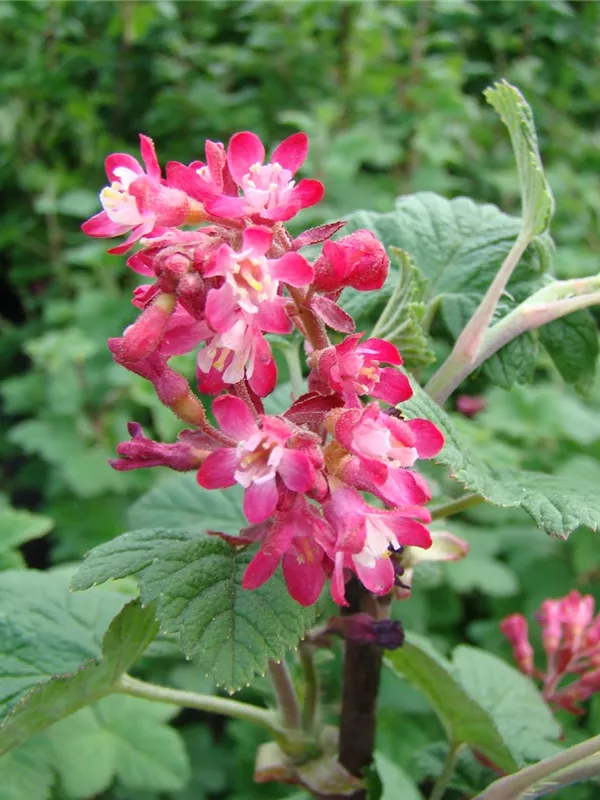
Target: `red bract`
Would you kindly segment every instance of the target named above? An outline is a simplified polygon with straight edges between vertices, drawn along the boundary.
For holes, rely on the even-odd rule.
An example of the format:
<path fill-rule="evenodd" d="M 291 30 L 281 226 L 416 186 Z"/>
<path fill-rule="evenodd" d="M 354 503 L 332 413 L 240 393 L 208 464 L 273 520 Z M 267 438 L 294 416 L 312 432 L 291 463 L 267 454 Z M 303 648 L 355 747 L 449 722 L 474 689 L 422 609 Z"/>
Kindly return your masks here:
<path fill-rule="evenodd" d="M 313 285 L 317 291 L 336 292 L 348 286 L 360 291 L 371 291 L 383 288 L 389 269 L 389 259 L 383 246 L 371 231 L 360 229 L 336 241 L 328 241 L 324 244 L 322 254 L 314 263 L 315 279 Z"/>
<path fill-rule="evenodd" d="M 426 527 L 414 518 L 430 521 L 430 515 L 425 509 L 417 507 L 400 510 L 384 510 L 368 505 L 357 491 L 351 488 L 340 488 L 333 492 L 330 499 L 324 504 L 324 513 L 335 535 L 320 542 L 335 565 L 332 579 L 332 598 L 340 605 L 347 605 L 345 594 L 345 583 L 351 571 L 355 573 L 366 588 L 378 595 L 386 594 L 394 587 L 395 572 L 389 551 L 399 549 L 403 544 L 427 548 L 431 545 L 431 537 Z"/>
<path fill-rule="evenodd" d="M 82 230 L 91 237 L 110 238 L 132 231 L 126 242 L 107 251 L 113 254 L 122 254 L 143 236 L 158 232 L 165 227 L 177 226 L 189 222 L 200 222 L 206 218 L 202 206 L 178 189 L 167 187 L 162 179 L 152 140 L 140 134 L 142 158 L 146 168 L 146 172 L 136 159 L 127 154 L 119 153 L 108 156 L 105 163 L 107 176 L 112 183 L 101 191 L 100 195 L 103 211 L 82 224 Z"/>
<path fill-rule="evenodd" d="M 341 344 L 323 349 L 312 354 L 309 361 L 322 385 L 327 390 L 341 394 L 348 406 L 360 406 L 359 396 L 368 394 L 393 405 L 409 399 L 412 395 L 412 389 L 406 376 L 392 367 L 380 367 L 381 361 L 396 365 L 402 365 L 402 359 L 396 347 L 390 343 L 380 339 L 368 339 L 360 344 L 361 332 L 347 337 Z"/>
<path fill-rule="evenodd" d="M 576 589 L 562 598 L 543 601 L 535 615 L 541 627 L 546 660 L 545 669 L 535 668 L 533 658 L 533 649 L 529 640 L 527 620 L 522 614 L 514 614 L 504 619 L 499 627 L 512 645 L 515 659 L 521 671 L 542 681 L 542 694 L 548 702 L 573 714 L 584 713 L 580 704 L 600 689 L 600 614 L 594 616 L 594 598 L 590 595 L 582 596 Z M 576 680 L 564 683 L 564 679 L 576 675 Z"/>
<path fill-rule="evenodd" d="M 281 560 L 284 578 L 291 596 L 302 605 L 307 606 L 312 605 L 318 598 L 324 585 L 326 574 L 324 563 L 325 553 L 318 541 L 330 537 L 329 526 L 313 506 L 302 497 L 298 496 L 291 509 L 278 512 L 256 532 L 262 540 L 261 547 L 248 566 L 244 575 L 242 586 L 247 589 L 256 589 L 265 583 L 274 573 Z"/>
<path fill-rule="evenodd" d="M 309 434 L 303 434 L 289 423 L 280 418 L 261 415 L 257 420 L 243 401 L 237 397 L 225 396 L 216 399 L 213 404 L 213 413 L 222 431 L 235 442 L 235 446 L 219 448 L 209 455 L 202 465 L 197 476 L 201 486 L 208 489 L 226 488 L 237 483 L 245 488 L 244 512 L 249 522 L 256 524 L 265 521 L 276 509 L 280 494 L 279 480 L 290 492 L 307 493 L 314 487 L 316 480 L 316 469 L 322 466 L 315 458 L 314 438 Z"/>
<path fill-rule="evenodd" d="M 236 219 L 244 217 L 272 222 L 289 220 L 302 209 L 316 204 L 323 198 L 324 188 L 320 181 L 303 179 L 296 186 L 293 176 L 305 161 L 308 150 L 308 140 L 305 134 L 297 133 L 284 140 L 274 151 L 270 162 L 264 165 L 265 149 L 259 137 L 250 132 L 242 132 L 234 135 L 230 141 L 227 151 L 227 163 L 233 180 L 242 192 L 242 197 L 232 197 L 224 194 L 213 199 L 207 199 L 206 208 L 212 216 Z"/>

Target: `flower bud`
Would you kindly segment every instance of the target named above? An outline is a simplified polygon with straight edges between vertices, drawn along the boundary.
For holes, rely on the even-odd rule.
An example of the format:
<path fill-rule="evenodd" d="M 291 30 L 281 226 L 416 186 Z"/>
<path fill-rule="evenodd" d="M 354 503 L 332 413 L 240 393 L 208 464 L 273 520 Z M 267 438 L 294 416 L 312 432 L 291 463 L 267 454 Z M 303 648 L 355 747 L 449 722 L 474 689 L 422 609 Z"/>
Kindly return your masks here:
<path fill-rule="evenodd" d="M 111 466 L 118 471 L 128 471 L 136 469 L 163 466 L 182 472 L 197 469 L 209 452 L 194 445 L 194 431 L 184 431 L 180 434 L 176 443 L 166 444 L 154 441 L 145 437 L 141 425 L 131 421 L 128 425 L 128 432 L 132 437 L 130 441 L 122 442 L 117 446 L 117 452 L 120 458 L 110 461 Z"/>
<path fill-rule="evenodd" d="M 383 246 L 371 231 L 361 229 L 334 242 L 328 240 L 324 245 L 322 254 L 314 264 L 315 274 L 313 285 L 317 291 L 335 292 L 349 286 L 359 291 L 370 291 L 382 288 L 388 274 L 389 260 Z"/>
<path fill-rule="evenodd" d="M 334 634 L 358 644 L 375 644 L 383 649 L 393 650 L 401 646 L 404 641 L 404 631 L 399 621 L 389 619 L 377 620 L 366 613 L 358 613 L 345 616 L 330 618 L 325 634 Z"/>
<path fill-rule="evenodd" d="M 522 672 L 530 676 L 533 672 L 533 649 L 529 641 L 528 634 L 528 623 L 524 616 L 520 614 L 514 614 L 505 618 L 500 625 L 500 629 L 510 643 L 513 649 L 514 658 Z"/>

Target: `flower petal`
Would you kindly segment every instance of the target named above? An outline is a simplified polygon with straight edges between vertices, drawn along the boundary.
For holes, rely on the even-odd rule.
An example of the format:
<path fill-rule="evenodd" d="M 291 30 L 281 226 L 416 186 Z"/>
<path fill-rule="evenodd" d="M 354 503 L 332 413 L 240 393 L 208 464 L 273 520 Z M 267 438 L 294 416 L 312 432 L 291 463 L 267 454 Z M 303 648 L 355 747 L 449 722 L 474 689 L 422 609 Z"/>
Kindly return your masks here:
<path fill-rule="evenodd" d="M 248 173 L 250 166 L 256 163 L 263 164 L 265 155 L 264 147 L 259 137 L 255 134 L 251 132 L 241 132 L 235 134 L 230 140 L 227 151 L 227 161 L 232 177 L 238 185 L 241 185 L 243 177 Z"/>
<path fill-rule="evenodd" d="M 331 594 L 335 603 L 340 606 L 348 606 L 349 604 L 345 595 L 345 556 L 343 552 L 338 552 L 335 554 L 334 569 L 331 579 Z"/>
<path fill-rule="evenodd" d="M 197 481 L 204 489 L 213 489 L 228 488 L 236 483 L 234 473 L 237 462 L 237 458 L 235 448 L 220 448 L 209 455 L 203 463 L 197 474 Z"/>
<path fill-rule="evenodd" d="M 268 333 L 283 334 L 289 334 L 292 329 L 292 323 L 285 310 L 286 302 L 285 298 L 278 296 L 272 301 L 263 301 L 260 305 L 258 311 L 254 317 L 254 323 L 260 330 Z"/>
<path fill-rule="evenodd" d="M 265 548 L 261 548 L 255 555 L 249 564 L 245 571 L 242 582 L 242 588 L 247 589 L 256 589 L 263 585 L 275 573 L 282 555 L 272 552 L 266 552 Z"/>
<path fill-rule="evenodd" d="M 322 556 L 317 561 L 313 549 L 316 546 L 307 539 L 302 541 L 313 560 L 304 559 L 306 554 L 287 553 L 283 556 L 282 565 L 284 578 L 291 597 L 303 606 L 307 607 L 314 604 L 320 596 L 325 580 L 325 573 L 321 562 Z"/>
<path fill-rule="evenodd" d="M 278 145 L 271 157 L 271 163 L 279 163 L 284 169 L 288 169 L 293 175 L 304 163 L 308 153 L 308 137 L 304 132 L 299 132 L 290 136 Z"/>
<path fill-rule="evenodd" d="M 252 256 L 262 256 L 268 251 L 271 246 L 273 238 L 273 234 L 267 228 L 255 226 L 245 229 L 243 233 L 243 239 L 242 250 L 251 249 L 253 252 Z"/>
<path fill-rule="evenodd" d="M 325 190 L 323 185 L 320 181 L 311 179 L 302 179 L 292 192 L 291 197 L 292 201 L 297 202 L 301 208 L 306 208 L 314 205 L 320 202 L 324 195 Z"/>
<path fill-rule="evenodd" d="M 270 344 L 261 336 L 255 344 L 255 352 L 252 372 L 248 377 L 248 382 L 252 390 L 260 397 L 264 397 L 271 393 L 275 387 L 277 379 L 277 369 L 275 361 L 272 355 Z"/>
<path fill-rule="evenodd" d="M 280 258 L 270 262 L 270 272 L 273 277 L 290 285 L 296 287 L 302 287 L 310 283 L 314 277 L 314 269 L 304 257 L 298 253 L 288 252 Z"/>
<path fill-rule="evenodd" d="M 362 584 L 372 593 L 378 595 L 386 594 L 393 588 L 395 580 L 395 574 L 393 565 L 390 558 L 379 558 L 373 567 L 369 568 L 362 564 L 357 560 L 352 561 L 358 577 Z"/>
<path fill-rule="evenodd" d="M 392 367 L 380 369 L 380 381 L 371 391 L 372 396 L 383 400 L 391 405 L 395 405 L 400 402 L 407 400 L 412 396 L 413 392 L 412 388 L 408 379 L 404 374 Z"/>
<path fill-rule="evenodd" d="M 231 329 L 237 320 L 237 302 L 234 290 L 228 283 L 224 283 L 219 289 L 212 289 L 208 292 L 205 309 L 206 318 L 208 323 L 214 331 L 221 333 L 225 332 Z"/>
<path fill-rule="evenodd" d="M 87 235 L 92 237 L 107 238 L 118 236 L 129 231 L 131 227 L 113 222 L 104 210 L 84 222 L 81 226 L 82 231 Z"/>
<path fill-rule="evenodd" d="M 243 505 L 244 514 L 250 523 L 255 524 L 262 522 L 274 513 L 277 505 L 279 495 L 274 477 L 273 479 L 260 483 L 254 483 L 245 491 Z"/>
<path fill-rule="evenodd" d="M 160 181 L 162 176 L 160 167 L 156 155 L 154 143 L 152 139 L 143 134 L 139 134 L 141 155 L 145 165 L 147 174 L 149 177 L 156 181 Z"/>
<path fill-rule="evenodd" d="M 286 449 L 278 467 L 278 472 L 287 487 L 292 491 L 300 493 L 308 492 L 314 484 L 315 480 L 315 470 L 306 453 L 299 450 L 290 449 Z"/>
<path fill-rule="evenodd" d="M 144 171 L 138 161 L 130 155 L 125 153 L 113 153 L 106 157 L 105 164 L 106 173 L 110 181 L 119 181 L 119 177 L 115 173 L 115 169 L 124 167 L 139 175 L 143 175 Z"/>
<path fill-rule="evenodd" d="M 416 435 L 417 439 L 415 446 L 420 458 L 426 459 L 434 457 L 440 452 L 444 445 L 444 439 L 443 435 L 436 425 L 430 421 L 425 419 L 418 418 L 405 422 Z"/>
<path fill-rule="evenodd" d="M 248 407 L 240 398 L 229 395 L 225 395 L 216 399 L 213 403 L 213 413 L 219 426 L 224 433 L 237 441 L 241 441 L 248 438 L 253 434 L 257 432 L 257 427 L 256 422 L 252 413 Z"/>
<path fill-rule="evenodd" d="M 367 353 L 378 361 L 387 363 L 398 366 L 403 363 L 402 358 L 397 348 L 391 343 L 381 339 L 373 338 L 366 340 L 356 348 L 361 353 Z"/>
<path fill-rule="evenodd" d="M 401 508 L 419 505 L 428 501 L 430 498 L 418 481 L 414 478 L 414 473 L 406 469 L 398 468 L 389 470 L 387 479 L 383 485 L 379 487 L 382 495 L 389 502 Z"/>
<path fill-rule="evenodd" d="M 246 201 L 241 197 L 236 197 L 223 195 L 217 197 L 206 199 L 205 203 L 205 207 L 209 214 L 217 217 L 237 219 L 246 216 Z"/>
<path fill-rule="evenodd" d="M 417 521 L 408 518 L 400 512 L 384 512 L 383 520 L 385 525 L 393 531 L 400 544 L 421 547 L 425 549 L 429 548 L 432 543 L 431 535 L 426 527 Z"/>

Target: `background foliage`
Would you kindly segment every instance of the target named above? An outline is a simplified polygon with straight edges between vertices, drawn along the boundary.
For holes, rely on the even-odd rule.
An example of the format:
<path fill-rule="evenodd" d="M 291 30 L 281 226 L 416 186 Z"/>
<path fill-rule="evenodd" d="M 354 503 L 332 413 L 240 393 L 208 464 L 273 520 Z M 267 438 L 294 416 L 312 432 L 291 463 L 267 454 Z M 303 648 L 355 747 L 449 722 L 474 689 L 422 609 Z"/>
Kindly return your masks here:
<path fill-rule="evenodd" d="M 518 188 L 509 141 L 481 91 L 501 76 L 518 85 L 534 108 L 541 150 L 558 206 L 551 233 L 557 245 L 554 270 L 560 278 L 597 273 L 600 208 L 600 81 L 600 5 L 574 2 L 429 2 L 145 2 L 0 2 L 0 186 L 5 203 L 0 216 L 1 306 L 2 498 L 0 504 L 0 569 L 52 568 L 60 581 L 87 550 L 126 529 L 126 508 L 157 480 L 157 472 L 117 474 L 106 463 L 133 418 L 163 439 L 172 440 L 179 428 L 142 380 L 113 365 L 104 342 L 134 319 L 129 300 L 133 279 L 120 258 L 105 255 L 106 244 L 83 238 L 79 223 L 98 209 L 97 190 L 104 184 L 103 157 L 110 151 L 137 151 L 137 132 L 152 134 L 162 161 L 200 159 L 203 139 L 227 140 L 232 131 L 250 129 L 272 143 L 300 127 L 312 138 L 307 174 L 325 181 L 326 201 L 303 216 L 302 224 L 342 217 L 358 209 L 390 212 L 398 195 L 424 190 L 495 203 L 507 214 L 518 210 Z M 227 723 L 186 712 L 167 728 L 167 713 L 144 711 L 150 757 L 132 747 L 117 761 L 113 737 L 129 738 L 128 717 L 109 697 L 80 712 L 7 757 L 16 788 L 9 800 L 101 797 L 112 800 L 281 797 L 284 789 L 252 786 L 253 754 L 262 734 L 242 722 Z M 468 641 L 507 656 L 498 631 L 498 618 L 517 609 L 530 615 L 543 597 L 561 595 L 574 586 L 599 597 L 600 554 L 592 532 L 580 530 L 566 543 L 545 537 L 518 511 L 478 508 L 446 526 L 471 542 L 472 556 L 448 569 L 424 573 L 412 598 L 397 610 L 407 627 L 434 637 L 441 648 Z M 539 355 L 528 374 L 535 382 L 503 391 L 480 375 L 468 390 L 485 392 L 488 408 L 471 423 L 456 415 L 458 428 L 497 465 L 600 478 L 600 380 L 582 397 L 566 386 L 546 355 Z M 385 680 L 379 752 L 418 779 L 440 768 L 439 725 L 420 696 L 390 673 Z M 199 667 L 182 662 L 165 639 L 143 663 L 147 676 L 179 687 L 210 691 Z M 574 722 L 563 719 L 567 743 L 599 730 L 600 705 L 594 702 L 586 716 Z M 454 791 L 458 799 L 477 783 L 477 765 L 466 763 Z M 102 770 L 82 775 L 76 767 L 102 748 Z M 324 666 L 331 698 L 336 697 L 337 654 Z M 438 355 L 449 347 L 442 330 L 433 328 Z M 569 789 L 568 800 L 591 797 L 590 790 Z M 164 755 L 153 774 L 146 768 L 159 750 Z M 446 489 L 442 473 L 432 473 L 441 495 Z M 252 692 L 266 692 L 259 680 Z"/>

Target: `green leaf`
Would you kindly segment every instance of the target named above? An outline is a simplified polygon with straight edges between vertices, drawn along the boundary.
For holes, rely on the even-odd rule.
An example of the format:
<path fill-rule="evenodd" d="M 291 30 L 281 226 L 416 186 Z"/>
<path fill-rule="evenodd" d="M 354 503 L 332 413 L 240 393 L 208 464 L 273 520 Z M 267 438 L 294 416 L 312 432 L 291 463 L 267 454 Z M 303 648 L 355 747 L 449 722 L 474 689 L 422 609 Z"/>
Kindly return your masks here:
<path fill-rule="evenodd" d="M 543 326 L 539 330 L 540 340 L 548 352 L 564 380 L 585 390 L 590 386 L 594 377 L 599 349 L 598 338 L 598 330 L 592 314 L 587 310 L 581 310 Z"/>
<path fill-rule="evenodd" d="M 382 753 L 376 752 L 374 758 L 377 771 L 382 787 L 382 791 L 379 800 L 418 800 L 422 800 L 422 795 L 413 781 L 401 768 Z"/>
<path fill-rule="evenodd" d="M 463 743 L 475 748 L 481 752 L 501 769 L 512 773 L 518 766 L 513 754 L 505 743 L 491 716 L 465 689 L 454 674 L 452 665 L 440 656 L 426 641 L 409 634 L 403 646 L 386 657 L 386 664 L 394 671 L 401 674 L 413 685 L 420 689 L 428 698 L 444 726 L 449 740 L 456 745 Z"/>
<path fill-rule="evenodd" d="M 519 90 L 504 80 L 496 83 L 484 92 L 486 99 L 494 108 L 500 116 L 508 129 L 516 159 L 521 192 L 523 225 L 523 231 L 529 238 L 542 233 L 548 229 L 554 212 L 554 201 L 552 193 L 544 175 L 531 108 Z"/>
<path fill-rule="evenodd" d="M 39 798 L 45 798 L 54 773 L 67 797 L 84 798 L 98 795 L 107 790 L 117 778 L 127 791 L 148 790 L 167 792 L 182 790 L 190 778 L 190 766 L 186 749 L 180 734 L 165 722 L 177 712 L 176 708 L 125 695 L 112 695 L 80 710 L 53 725 L 4 757 L 0 762 L 0 786 L 11 780 L 17 800 L 31 800 L 32 785 L 40 784 Z M 46 793 L 40 793 L 43 786 Z"/>
<path fill-rule="evenodd" d="M 64 576 L 25 572 L 8 572 L 0 575 L 0 604 L 3 610 L 0 626 L 0 753 L 6 752 L 37 732 L 88 704 L 111 692 L 118 679 L 141 655 L 158 630 L 152 609 L 143 608 L 138 601 L 129 602 L 107 626 L 111 618 L 125 604 L 126 596 L 101 590 L 76 598 L 67 595 Z M 108 627 L 100 647 L 100 635 Z"/>
<path fill-rule="evenodd" d="M 553 741 L 559 738 L 561 730 L 533 682 L 514 668 L 490 653 L 473 647 L 461 645 L 455 649 L 453 657 L 454 674 L 472 697 L 489 713 L 505 741 L 520 764 L 530 761 L 537 761 L 555 753 L 560 749 Z"/>
<path fill-rule="evenodd" d="M 54 779 L 53 772 L 49 763 L 49 755 L 46 742 L 40 741 L 37 737 L 0 758 L 0 783 L 2 800 L 49 800 Z"/>
<path fill-rule="evenodd" d="M 390 247 L 392 256 L 397 268 L 396 285 L 387 305 L 373 330 L 372 335 L 387 339 L 395 344 L 401 352 L 407 368 L 416 369 L 433 363 L 435 356 L 429 347 L 427 335 L 423 327 L 422 322 L 427 306 L 423 300 L 426 290 L 426 281 L 413 263 L 409 255 L 398 248 Z"/>
<path fill-rule="evenodd" d="M 259 589 L 251 591 L 241 589 L 242 577 L 255 549 L 233 547 L 218 537 L 200 534 L 196 531 L 153 529 L 130 532 L 91 551 L 72 580 L 74 590 L 86 589 L 111 579 L 134 575 L 139 584 L 142 601 L 147 604 L 156 602 L 157 615 L 164 633 L 179 634 L 185 655 L 195 657 L 200 668 L 212 674 L 216 683 L 233 692 L 266 670 L 269 659 L 280 660 L 288 648 L 294 648 L 314 619 L 314 608 L 303 608 L 290 598 L 280 571 Z M 220 492 L 211 492 L 213 498 Z"/>
<path fill-rule="evenodd" d="M 540 528 L 551 534 L 565 538 L 581 524 L 596 531 L 600 526 L 600 495 L 594 482 L 570 482 L 564 478 L 542 473 L 523 471 L 497 467 L 486 463 L 458 433 L 450 418 L 424 391 L 415 381 L 411 380 L 414 393 L 410 400 L 402 404 L 402 410 L 409 419 L 424 417 L 434 422 L 441 430 L 445 438 L 445 446 L 435 461 L 450 468 L 451 475 L 470 491 L 478 493 L 492 504 L 508 508 L 522 507 Z"/>
<path fill-rule="evenodd" d="M 4 554 L 23 543 L 42 536 L 49 532 L 54 525 L 50 518 L 23 510 L 4 508 L 0 508 L 0 554 Z"/>
<path fill-rule="evenodd" d="M 129 521 L 133 528 L 160 527 L 201 532 L 207 530 L 236 534 L 248 524 L 242 512 L 242 490 L 237 486 L 227 490 L 209 491 L 199 486 L 194 473 L 171 476 L 158 484 L 131 507 L 129 517 Z"/>
<path fill-rule="evenodd" d="M 446 575 L 451 587 L 460 593 L 468 592 L 477 589 L 483 593 L 495 597 L 510 597 L 519 593 L 519 583 L 515 574 L 508 566 L 501 562 L 490 558 L 470 554 L 467 558 L 447 566 Z"/>
<path fill-rule="evenodd" d="M 486 375 L 494 384 L 506 390 L 510 390 L 516 383 L 523 384 L 530 383 L 533 379 L 537 363 L 538 341 L 536 333 L 529 331 L 511 341 L 484 363 L 483 368 Z"/>

